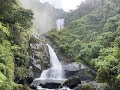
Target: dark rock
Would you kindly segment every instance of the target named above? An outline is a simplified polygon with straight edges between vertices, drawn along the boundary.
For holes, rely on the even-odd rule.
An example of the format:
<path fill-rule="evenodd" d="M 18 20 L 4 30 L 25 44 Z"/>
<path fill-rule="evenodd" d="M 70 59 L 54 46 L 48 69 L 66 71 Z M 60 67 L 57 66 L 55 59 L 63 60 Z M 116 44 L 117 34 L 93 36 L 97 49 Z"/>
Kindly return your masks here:
<path fill-rule="evenodd" d="M 42 72 L 41 67 L 39 64 L 33 63 L 32 64 L 32 70 L 34 73 L 34 78 L 36 78 L 40 77 L 40 73 Z"/>
<path fill-rule="evenodd" d="M 30 88 L 33 90 L 37 90 L 37 87 L 32 85 L 30 85 Z"/>
<path fill-rule="evenodd" d="M 30 85 L 32 82 L 34 78 L 32 77 L 26 77 L 26 81 L 27 85 Z"/>
<path fill-rule="evenodd" d="M 43 87 L 41 88 L 44 88 L 55 89 L 59 88 L 61 84 L 59 83 L 47 83 L 45 84 L 40 85 Z"/>
<path fill-rule="evenodd" d="M 83 69 L 85 70 L 80 70 L 79 72 L 74 75 L 77 76 L 79 77 L 81 81 L 93 81 L 95 78 L 95 76 L 90 69 Z"/>
<path fill-rule="evenodd" d="M 29 85 L 32 83 L 33 79 L 33 77 L 28 77 L 30 76 L 22 78 L 17 78 L 16 76 L 15 81 L 15 82 L 19 84 L 26 85 L 24 84 Z"/>
<path fill-rule="evenodd" d="M 41 86 L 43 88 L 56 89 L 60 87 L 65 81 L 66 80 L 51 80 L 53 79 L 48 80 L 50 79 L 46 80 L 35 79 L 32 83 L 31 85 L 30 83 L 30 87 L 33 89 L 36 89 L 38 87 L 36 86 Z"/>
<path fill-rule="evenodd" d="M 87 81 L 85 80 L 93 81 L 95 79 L 95 75 L 92 69 L 91 69 L 85 65 L 76 63 L 75 61 L 74 63 L 70 63 L 70 64 L 63 65 L 63 68 L 65 72 L 66 78 L 69 78 L 74 76 L 78 76 L 79 77 L 81 81 Z"/>
<path fill-rule="evenodd" d="M 79 84 L 81 84 L 81 79 L 80 81 L 79 77 L 75 76 L 70 78 L 66 81 L 65 81 L 64 85 L 72 89 L 74 88 Z"/>
<path fill-rule="evenodd" d="M 30 86 L 32 89 L 36 89 L 38 85 L 39 86 L 40 85 L 40 81 L 38 80 L 33 80 L 33 81 L 30 85 Z"/>
<path fill-rule="evenodd" d="M 60 87 L 62 84 L 63 86 L 63 83 L 67 80 L 62 79 L 64 80 L 60 79 L 62 80 L 59 80 L 55 79 L 57 80 L 53 79 L 43 79 L 37 78 L 39 79 L 35 79 L 30 85 L 31 88 L 37 88 L 37 86 L 41 86 L 43 88 L 56 89 Z"/>

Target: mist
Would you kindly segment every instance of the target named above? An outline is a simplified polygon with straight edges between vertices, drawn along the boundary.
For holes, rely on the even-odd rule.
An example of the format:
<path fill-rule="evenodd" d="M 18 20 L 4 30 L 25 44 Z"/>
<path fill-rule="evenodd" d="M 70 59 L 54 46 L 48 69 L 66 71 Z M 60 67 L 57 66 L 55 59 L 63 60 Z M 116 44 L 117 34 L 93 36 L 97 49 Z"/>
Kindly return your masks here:
<path fill-rule="evenodd" d="M 51 7 L 51 5 L 47 3 L 42 4 L 44 3 L 42 3 L 38 0 L 20 0 L 20 2 L 24 8 L 29 9 L 31 9 L 33 11 L 34 15 L 34 22 L 33 20 L 34 26 L 36 30 L 39 34 L 42 34 L 47 32 L 53 28 L 57 27 L 56 26 L 55 22 L 56 24 L 56 19 L 54 13 L 54 7 Z"/>
<path fill-rule="evenodd" d="M 63 7 L 62 0 L 38 0 L 43 3 L 48 2 L 56 8 L 62 8 Z"/>

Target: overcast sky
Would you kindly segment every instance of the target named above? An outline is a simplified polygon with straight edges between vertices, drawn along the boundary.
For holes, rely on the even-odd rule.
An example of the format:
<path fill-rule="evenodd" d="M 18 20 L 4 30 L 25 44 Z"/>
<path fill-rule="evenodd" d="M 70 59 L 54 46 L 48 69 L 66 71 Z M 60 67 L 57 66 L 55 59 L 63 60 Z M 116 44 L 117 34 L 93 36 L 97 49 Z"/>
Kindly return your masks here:
<path fill-rule="evenodd" d="M 53 5 L 57 8 L 62 8 L 66 11 L 68 11 L 72 9 L 76 9 L 77 5 L 78 5 L 83 1 L 85 0 L 40 0 L 40 2 L 48 2 Z"/>

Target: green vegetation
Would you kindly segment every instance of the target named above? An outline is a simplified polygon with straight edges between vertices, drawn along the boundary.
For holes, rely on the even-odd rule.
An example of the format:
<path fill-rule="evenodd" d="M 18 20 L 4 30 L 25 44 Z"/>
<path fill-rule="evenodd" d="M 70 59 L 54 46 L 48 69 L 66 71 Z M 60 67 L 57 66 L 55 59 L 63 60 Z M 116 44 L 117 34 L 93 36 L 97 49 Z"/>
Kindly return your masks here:
<path fill-rule="evenodd" d="M 96 0 L 97 1 L 101 2 L 101 5 L 96 5 L 99 3 L 94 3 L 95 8 L 90 11 L 88 8 L 86 12 L 84 12 L 84 15 L 80 16 L 78 20 L 76 20 L 77 18 L 74 14 L 75 11 L 71 12 L 74 16 L 75 17 L 71 23 L 69 20 L 67 27 L 60 31 L 54 30 L 51 31 L 46 34 L 48 38 L 56 44 L 64 54 L 67 58 L 71 58 L 78 62 L 80 62 L 84 63 L 88 65 L 92 68 L 96 70 L 96 81 L 102 83 L 107 83 L 108 85 L 106 89 L 109 90 L 120 90 L 120 8 L 120 4 L 119 0 Z M 79 10 L 82 6 L 82 4 L 81 4 L 78 9 L 75 10 Z M 81 11 L 78 13 L 82 14 L 83 12 Z M 95 0 L 90 0 L 91 2 Z M 88 4 L 86 0 L 86 5 Z M 88 6 L 91 6 L 91 3 L 89 3 L 90 5 Z M 69 18 L 71 17 L 68 14 Z M 75 13 L 78 15 L 80 14 Z"/>
<path fill-rule="evenodd" d="M 81 89 L 82 90 L 96 90 L 93 86 L 87 83 L 84 83 Z"/>
<path fill-rule="evenodd" d="M 73 20 L 76 20 L 82 17 L 87 14 L 88 14 L 99 7 L 101 7 L 105 4 L 105 0 L 86 0 L 84 3 L 84 1 L 79 5 L 78 5 L 76 10 L 70 10 L 70 12 L 68 12 L 68 13 L 64 15 L 65 21 L 65 25 L 69 25 Z"/>
<path fill-rule="evenodd" d="M 55 13 L 55 19 L 64 17 L 66 22 L 65 23 L 67 27 L 60 31 L 58 31 L 54 29 L 49 32 L 46 34 L 49 39 L 57 46 L 59 47 L 61 51 L 66 57 L 71 59 L 77 62 L 83 63 L 89 66 L 95 70 L 96 70 L 96 81 L 102 83 L 107 83 L 106 90 L 120 90 L 120 6 L 120 1 L 118 0 L 86 0 L 86 2 L 83 2 L 77 9 L 66 14 L 63 10 L 59 10 L 57 11 L 51 7 L 51 9 L 48 7 L 46 8 L 54 11 Z M 1 0 L 0 3 L 0 58 L 0 90 L 30 90 L 30 88 L 26 85 L 22 86 L 24 85 L 19 84 L 19 81 L 24 79 L 27 75 L 29 71 L 29 64 L 28 66 L 30 54 L 31 52 L 29 47 L 30 43 L 35 43 L 34 38 L 31 38 L 31 33 L 33 14 L 31 10 L 23 9 L 25 8 L 20 7 L 18 0 Z M 83 89 L 85 90 L 89 88 L 89 85 L 85 85 Z M 24 84 L 24 80 L 22 83 Z"/>
<path fill-rule="evenodd" d="M 31 27 L 32 23 L 31 21 L 33 18 L 33 13 L 29 10 L 27 10 L 19 6 L 18 1 L 19 0 L 0 0 L 0 90 L 31 90 L 25 86 L 19 85 L 17 83 L 18 81 L 16 80 L 22 79 L 27 75 L 28 69 L 29 56 L 29 52 L 28 48 L 29 44 L 28 42 L 31 34 Z"/>

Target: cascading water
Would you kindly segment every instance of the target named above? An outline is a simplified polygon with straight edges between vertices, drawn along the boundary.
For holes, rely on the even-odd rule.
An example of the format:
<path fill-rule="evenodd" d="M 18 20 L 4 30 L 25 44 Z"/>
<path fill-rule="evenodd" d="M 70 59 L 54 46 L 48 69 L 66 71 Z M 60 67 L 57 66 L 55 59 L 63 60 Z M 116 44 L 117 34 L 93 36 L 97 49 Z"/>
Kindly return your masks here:
<path fill-rule="evenodd" d="M 51 66 L 50 69 L 44 70 L 42 73 L 40 77 L 40 79 L 53 79 L 51 80 L 56 79 L 63 79 L 64 78 L 64 74 L 62 68 L 62 66 L 56 54 L 53 49 L 52 49 L 50 45 L 47 44 L 49 51 L 50 58 L 50 62 Z"/>
<path fill-rule="evenodd" d="M 48 50 L 49 50 L 50 60 L 51 67 L 48 69 L 43 71 L 40 77 L 41 78 L 36 78 L 34 81 L 34 83 L 36 83 L 38 90 L 42 90 L 42 87 L 38 85 L 42 84 L 45 85 L 43 84 L 50 83 L 56 83 L 63 84 L 66 80 L 64 76 L 64 72 L 62 68 L 62 65 L 59 60 L 56 54 L 50 45 L 47 44 Z M 51 90 L 49 89 L 44 89 L 47 90 Z"/>
<path fill-rule="evenodd" d="M 48 69 L 43 71 L 40 77 L 41 78 L 37 78 L 32 82 L 37 85 L 37 90 L 56 90 L 54 89 L 42 88 L 44 87 L 38 85 L 42 84 L 43 85 L 47 83 L 48 84 L 49 82 L 49 84 L 53 83 L 60 84 L 60 86 L 58 88 L 68 79 L 65 79 L 64 74 L 64 72 L 62 68 L 62 65 L 59 60 L 56 54 L 50 45 L 47 44 L 49 52 L 50 57 L 50 61 L 51 67 Z M 60 89 L 56 89 L 59 90 L 71 90 L 69 88 L 65 87 L 64 87 Z"/>

